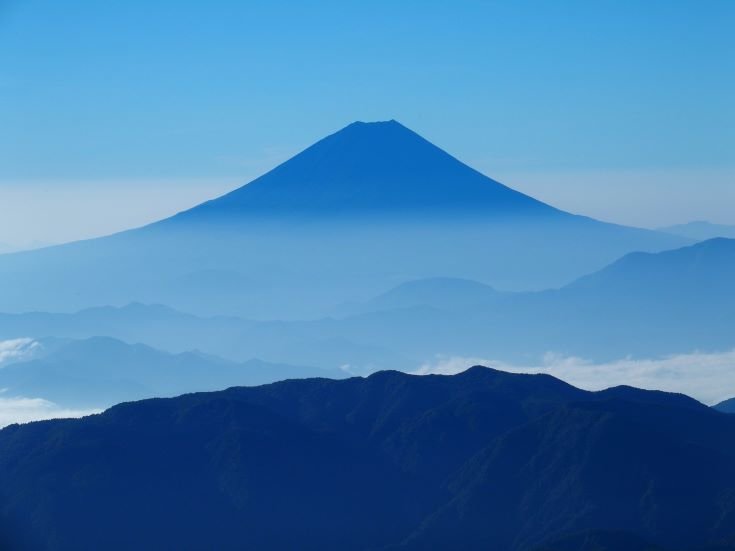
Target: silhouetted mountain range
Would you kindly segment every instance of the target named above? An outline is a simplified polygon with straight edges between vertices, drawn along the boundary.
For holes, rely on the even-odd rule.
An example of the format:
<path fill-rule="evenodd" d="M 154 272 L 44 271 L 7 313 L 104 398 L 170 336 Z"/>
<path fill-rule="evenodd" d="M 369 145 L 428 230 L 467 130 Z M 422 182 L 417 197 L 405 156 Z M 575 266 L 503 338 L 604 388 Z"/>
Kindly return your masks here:
<path fill-rule="evenodd" d="M 39 422 L 0 430 L 0 536 L 5 547 L 16 549 L 366 549 L 473 549 L 569 551 L 692 550 L 716 544 L 732 550 L 735 534 L 735 420 L 684 396 L 620 387 L 597 393 L 584 392 L 546 375 L 514 375 L 478 367 L 455 376 L 411 376 L 391 371 L 345 380 L 311 379 L 123 404 L 85 419 Z"/>
<path fill-rule="evenodd" d="M 355 123 L 317 143 L 256 180 L 228 194 L 146 227 L 103 238 L 0 257 L 0 311 L 70 311 L 103 304 L 122 305 L 132 301 L 167 304 L 181 310 L 204 315 L 227 314 L 263 319 L 288 319 L 324 316 L 342 303 L 360 302 L 406 280 L 445 277 L 476 280 L 504 290 L 534 290 L 559 286 L 605 265 L 633 250 L 657 251 L 686 244 L 686 239 L 668 234 L 614 225 L 566 213 L 508 188 L 460 162 L 395 121 L 376 123 Z"/>

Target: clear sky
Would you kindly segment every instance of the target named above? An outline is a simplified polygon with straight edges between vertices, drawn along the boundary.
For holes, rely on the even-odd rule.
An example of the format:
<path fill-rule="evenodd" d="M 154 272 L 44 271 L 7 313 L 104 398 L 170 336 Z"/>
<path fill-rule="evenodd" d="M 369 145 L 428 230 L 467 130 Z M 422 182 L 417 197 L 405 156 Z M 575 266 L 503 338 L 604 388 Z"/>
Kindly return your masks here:
<path fill-rule="evenodd" d="M 100 234 L 149 221 L 240 185 L 318 139 L 355 120 L 396 119 L 487 174 L 559 207 L 612 221 L 649 227 L 698 219 L 735 223 L 735 0 L 463 1 L 187 1 L 0 0 L 0 242 L 58 241 Z"/>

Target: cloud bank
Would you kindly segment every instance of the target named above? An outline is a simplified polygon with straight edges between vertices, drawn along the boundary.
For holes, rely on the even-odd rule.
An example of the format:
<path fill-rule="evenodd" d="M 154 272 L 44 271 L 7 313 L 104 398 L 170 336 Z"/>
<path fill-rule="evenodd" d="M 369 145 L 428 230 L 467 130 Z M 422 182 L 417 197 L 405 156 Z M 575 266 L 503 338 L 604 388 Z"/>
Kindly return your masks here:
<path fill-rule="evenodd" d="M 437 357 L 435 361 L 423 364 L 413 373 L 420 374 L 455 374 L 475 365 L 482 365 L 509 372 L 524 373 L 544 373 L 552 375 L 580 388 L 591 390 L 599 390 L 618 385 L 628 385 L 646 389 L 661 390 L 686 394 L 708 404 L 714 404 L 722 400 L 735 396 L 735 349 L 719 353 L 703 353 L 697 352 L 650 359 L 637 359 L 627 358 L 605 363 L 596 363 L 580 358 L 547 353 L 540 365 L 522 366 L 477 357 Z"/>
<path fill-rule="evenodd" d="M 3 392 L 0 396 L 0 428 L 15 423 L 23 423 L 33 421 L 56 418 L 64 418 L 79 417 L 99 412 L 99 410 L 93 410 L 71 409 L 63 408 L 52 402 L 41 398 L 11 397 L 5 397 Z"/>
<path fill-rule="evenodd" d="M 10 396 L 7 389 L 0 389 L 0 428 L 15 423 L 21 423 L 47 419 L 77 417 L 99 412 L 99 410 L 73 409 L 65 408 L 42 398 L 32 398 L 20 396 Z M 0 341 L 0 370 L 4 365 L 29 359 L 36 353 L 41 346 L 39 342 L 31 338 L 19 338 L 8 340 Z"/>
<path fill-rule="evenodd" d="M 18 338 L 15 339 L 0 341 L 0 368 L 5 364 L 24 359 L 29 357 L 41 346 L 40 343 L 30 338 Z"/>

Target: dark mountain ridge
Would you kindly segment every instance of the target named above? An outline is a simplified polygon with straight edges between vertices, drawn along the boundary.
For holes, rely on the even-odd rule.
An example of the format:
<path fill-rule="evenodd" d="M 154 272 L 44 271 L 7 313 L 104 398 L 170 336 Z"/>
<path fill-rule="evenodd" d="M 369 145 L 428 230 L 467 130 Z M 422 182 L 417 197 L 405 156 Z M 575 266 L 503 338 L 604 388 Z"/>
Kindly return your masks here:
<path fill-rule="evenodd" d="M 546 375 L 513 375 L 477 366 L 457 376 L 412 376 L 392 371 L 345 380 L 312 379 L 123 404 L 85 419 L 41 422 L 0 430 L 0 535 L 11 548 L 62 549 L 254 548 L 263 549 L 498 549 L 520 551 L 541 549 L 630 551 L 629 544 L 681 551 L 735 541 L 735 419 L 682 396 L 622 388 L 597 393 L 585 392 Z"/>

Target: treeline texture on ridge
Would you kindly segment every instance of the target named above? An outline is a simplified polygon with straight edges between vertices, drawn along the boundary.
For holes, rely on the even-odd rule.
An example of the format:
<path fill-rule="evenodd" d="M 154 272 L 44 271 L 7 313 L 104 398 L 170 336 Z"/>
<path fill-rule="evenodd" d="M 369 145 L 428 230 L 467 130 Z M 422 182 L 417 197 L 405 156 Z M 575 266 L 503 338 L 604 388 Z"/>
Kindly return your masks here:
<path fill-rule="evenodd" d="M 102 414 L 78 420 L 55 420 L 5 428 L 0 435 L 0 545 L 13 549 L 351 549 L 355 550 L 486 549 L 514 551 L 648 550 L 684 551 L 735 545 L 735 417 L 715 411 L 685 396 L 620 387 L 592 394 L 545 375 L 515 375 L 479 367 L 454 376 L 413 376 L 391 371 L 347 380 L 309 379 L 122 404 Z"/>

